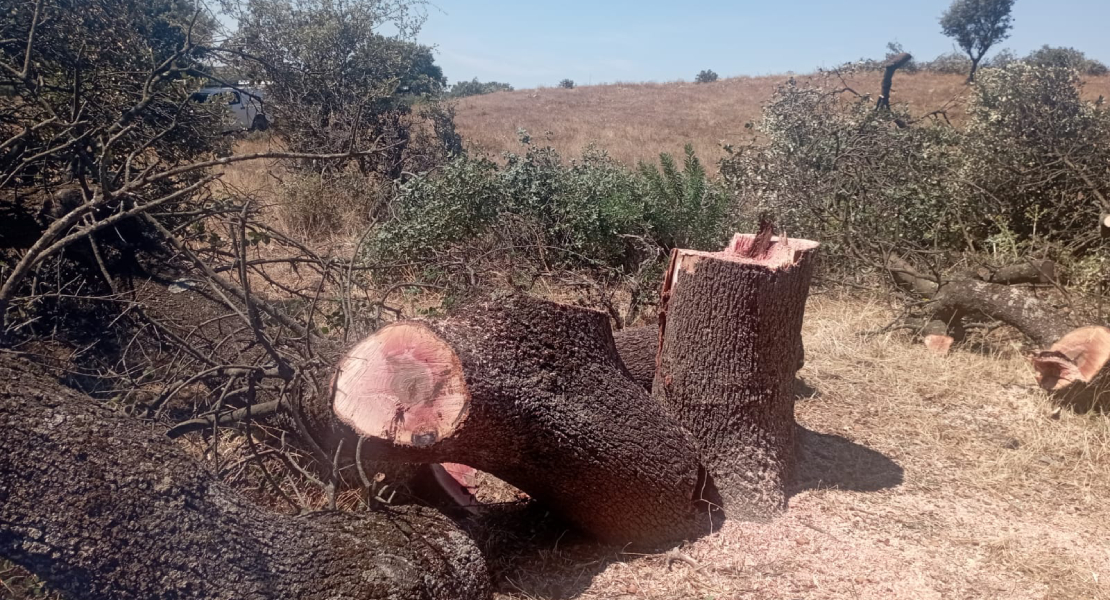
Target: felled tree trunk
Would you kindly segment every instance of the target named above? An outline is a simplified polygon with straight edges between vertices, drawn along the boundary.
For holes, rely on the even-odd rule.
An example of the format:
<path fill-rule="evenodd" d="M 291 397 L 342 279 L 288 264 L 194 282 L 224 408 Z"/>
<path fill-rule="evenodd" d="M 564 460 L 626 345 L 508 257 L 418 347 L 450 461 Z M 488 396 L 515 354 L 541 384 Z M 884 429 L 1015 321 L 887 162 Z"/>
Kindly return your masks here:
<path fill-rule="evenodd" d="M 462 463 L 498 477 L 548 505 L 580 528 L 606 541 L 650 546 L 702 535 L 713 529 L 709 502 L 717 502 L 702 473 L 694 441 L 627 374 L 616 351 L 607 315 L 600 312 L 519 296 L 513 296 L 466 307 L 452 317 L 435 321 L 406 321 L 387 326 L 355 346 L 340 363 L 331 404 L 304 407 L 311 427 L 326 439 L 349 439 L 353 432 L 370 443 L 376 460 Z"/>
<path fill-rule="evenodd" d="M 35 369 L 0 355 L 0 524 L 0 555 L 21 565 L 70 597 L 85 599 L 171 598 L 188 599 L 340 598 L 465 599 L 489 597 L 488 577 L 481 555 L 469 539 L 444 518 L 429 511 L 408 510 L 363 514 L 329 512 L 297 517 L 276 514 L 257 507 L 215 479 L 169 440 L 140 423 L 98 407 L 93 401 L 59 385 Z"/>
<path fill-rule="evenodd" d="M 896 282 L 907 290 L 931 300 L 927 306 L 934 316 L 924 331 L 926 343 L 932 349 L 955 331 L 962 333 L 961 323 L 967 316 L 980 315 L 1003 322 L 1015 328 L 1040 348 L 1030 358 L 1038 384 L 1056 397 L 1058 401 L 1084 409 L 1110 403 L 1110 375 L 1105 367 L 1110 360 L 1110 329 L 1100 326 L 1077 327 L 1049 303 L 1037 297 L 1027 289 L 1001 283 L 1037 283 L 1054 278 L 1055 266 L 1051 261 L 1037 261 L 1005 268 L 977 279 L 969 278 L 940 284 L 918 272 L 903 259 L 892 255 L 886 264 Z"/>
<path fill-rule="evenodd" d="M 794 376 L 802 358 L 801 325 L 818 243 L 769 237 L 769 228 L 766 236 L 737 235 L 730 247 L 720 253 L 674 250 L 665 280 L 661 302 L 662 346 L 652 394 L 698 439 L 704 462 L 723 499 L 728 516 L 762 517 L 783 507 L 786 487 L 795 463 Z"/>
<path fill-rule="evenodd" d="M 660 333 L 658 324 L 653 324 L 623 329 L 613 333 L 614 339 L 618 353 L 629 374 L 633 380 L 647 391 L 651 391 L 654 379 L 660 338 Z"/>

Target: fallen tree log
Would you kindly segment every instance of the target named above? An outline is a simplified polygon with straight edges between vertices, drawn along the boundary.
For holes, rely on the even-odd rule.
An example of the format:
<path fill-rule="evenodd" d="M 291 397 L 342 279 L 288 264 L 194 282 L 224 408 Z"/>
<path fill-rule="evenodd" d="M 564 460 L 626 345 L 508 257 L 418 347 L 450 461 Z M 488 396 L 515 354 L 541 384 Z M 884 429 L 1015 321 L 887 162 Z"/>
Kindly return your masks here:
<path fill-rule="evenodd" d="M 1040 349 L 1029 356 L 1038 384 L 1062 402 L 1083 410 L 1106 404 L 1110 391 L 1110 376 L 1105 373 L 1110 357 L 1110 329 L 1102 326 L 1079 327 L 1048 302 L 1039 298 L 1028 289 L 990 281 L 999 279 L 1011 282 L 1024 281 L 1037 275 L 1046 277 L 1055 270 L 1050 261 L 1031 262 L 1032 267 L 998 271 L 987 281 L 970 278 L 940 283 L 918 272 L 904 259 L 891 255 L 887 264 L 894 279 L 904 288 L 928 299 L 925 310 L 932 315 L 923 333 L 930 349 L 946 351 L 952 340 L 962 338 L 964 319 L 975 316 L 987 317 L 1014 327 Z"/>
<path fill-rule="evenodd" d="M 759 235 L 737 235 L 727 250 L 714 253 L 675 249 L 664 281 L 661 308 L 662 341 L 652 394 L 697 438 L 703 460 L 724 502 L 726 515 L 760 518 L 783 508 L 795 458 L 794 378 L 803 359 L 801 326 L 818 243 L 770 237 L 769 225 Z"/>
<path fill-rule="evenodd" d="M 375 460 L 464 464 L 492 474 L 547 505 L 580 528 L 608 542 L 649 546 L 668 543 L 710 533 L 719 519 L 710 506 L 719 503 L 700 465 L 694 440 L 628 375 L 617 353 L 606 314 L 518 295 L 469 306 L 442 320 L 398 322 L 381 329 L 354 347 L 340 363 L 332 402 L 302 406 L 308 424 L 322 438 L 331 440 L 361 438 L 371 445 Z"/>
<path fill-rule="evenodd" d="M 140 423 L 99 407 L 94 401 L 56 383 L 34 368 L 0 354 L 0 525 L 0 555 L 24 567 L 69 597 L 85 599 L 170 598 L 190 599 L 297 598 L 326 600 L 334 598 L 473 599 L 489 597 L 489 582 L 482 557 L 472 542 L 446 519 L 428 510 L 393 510 L 364 514 L 326 512 L 294 517 L 262 510 L 217 480 L 164 436 L 156 435 Z"/>

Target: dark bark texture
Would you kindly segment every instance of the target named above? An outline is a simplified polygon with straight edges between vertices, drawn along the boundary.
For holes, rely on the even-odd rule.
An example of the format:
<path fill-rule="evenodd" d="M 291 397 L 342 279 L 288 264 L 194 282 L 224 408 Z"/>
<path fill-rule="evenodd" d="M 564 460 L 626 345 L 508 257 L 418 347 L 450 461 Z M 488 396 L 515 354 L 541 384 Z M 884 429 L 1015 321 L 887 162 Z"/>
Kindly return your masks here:
<path fill-rule="evenodd" d="M 675 250 L 665 283 L 663 297 L 664 324 L 660 366 L 656 373 L 653 394 L 697 438 L 707 469 L 724 502 L 724 511 L 729 517 L 757 518 L 766 516 L 784 507 L 786 486 L 792 474 L 795 458 L 794 373 L 802 360 L 801 325 L 812 272 L 815 243 L 811 247 L 795 252 L 794 264 L 772 267 L 760 263 L 729 260 L 724 253 L 714 254 Z"/>
<path fill-rule="evenodd" d="M 963 280 L 944 284 L 936 293 L 931 307 L 938 313 L 957 311 L 962 314 L 979 313 L 1013 326 L 1041 347 L 1046 349 L 1074 328 L 1060 313 L 1046 301 L 1039 299 L 1027 290 L 1022 288 L 975 280 Z"/>
<path fill-rule="evenodd" d="M 660 334 L 658 324 L 653 324 L 629 328 L 614 332 L 613 337 L 620 357 L 632 379 L 650 393 L 653 384 L 658 352 Z"/>
<path fill-rule="evenodd" d="M 471 541 L 443 517 L 429 511 L 408 510 L 361 514 L 330 512 L 293 517 L 262 510 L 215 479 L 169 440 L 136 420 L 123 417 L 58 384 L 37 369 L 0 354 L 0 538 L 0 554 L 31 571 L 70 597 L 85 599 L 176 598 L 185 599 L 464 599 L 489 597 L 489 585 L 483 559 Z"/>
<path fill-rule="evenodd" d="M 693 439 L 639 386 L 629 378 L 616 350 L 608 318 L 604 313 L 516 295 L 467 306 L 453 317 L 424 323 L 458 354 L 471 400 L 467 417 L 453 434 L 426 447 L 377 444 L 373 448 L 376 458 L 414 462 L 457 462 L 491 473 L 546 504 L 573 524 L 607 542 L 651 547 L 711 533 L 717 516 L 709 508 L 717 499 L 706 486 Z M 330 406 L 305 407 L 311 429 L 332 428 L 324 434 L 334 440 L 346 427 L 330 416 Z"/>

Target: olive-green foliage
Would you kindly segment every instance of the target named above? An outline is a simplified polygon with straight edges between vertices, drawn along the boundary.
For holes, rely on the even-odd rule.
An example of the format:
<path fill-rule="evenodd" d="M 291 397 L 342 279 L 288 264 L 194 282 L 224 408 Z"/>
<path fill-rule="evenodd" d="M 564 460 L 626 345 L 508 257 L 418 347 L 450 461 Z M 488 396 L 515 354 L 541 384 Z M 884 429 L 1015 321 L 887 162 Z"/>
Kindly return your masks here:
<path fill-rule="evenodd" d="M 691 145 L 686 145 L 684 163 L 680 169 L 674 158 L 667 154 L 660 155 L 660 166 L 642 162 L 638 167 L 645 204 L 644 220 L 652 225 L 653 234 L 660 245 L 665 248 L 718 249 L 727 236 L 733 199 L 709 178 L 704 167 L 697 158 Z"/>
<path fill-rule="evenodd" d="M 552 148 L 534 146 L 524 133 L 524 154 L 507 154 L 503 167 L 485 159 L 458 157 L 439 172 L 418 177 L 403 186 L 392 204 L 395 218 L 379 230 L 373 250 L 384 261 L 425 259 L 458 247 L 483 244 L 514 255 L 571 265 L 582 264 L 633 269 L 643 257 L 645 243 L 668 248 L 677 245 L 714 250 L 725 242 L 729 203 L 727 194 L 709 178 L 689 147 L 684 167 L 680 169 L 669 155 L 661 157 L 661 169 L 646 164 L 632 171 L 616 163 L 600 150 L 588 149 L 580 159 L 566 163 Z"/>
<path fill-rule="evenodd" d="M 893 111 L 877 111 L 868 97 L 847 99 L 834 90 L 801 84 L 792 79 L 778 88 L 759 126 L 767 141 L 739 148 L 726 147 L 732 153 L 721 165 L 721 174 L 736 193 L 749 216 L 768 211 L 773 221 L 790 235 L 822 240 L 833 256 L 846 256 L 884 240 L 915 246 L 951 245 L 957 242 L 958 220 L 947 218 L 953 209 L 947 178 L 958 136 L 952 129 L 925 122 L 913 127 L 898 127 L 895 122 L 910 119 L 896 106 Z"/>
<path fill-rule="evenodd" d="M 1012 8 L 1015 0 L 954 0 L 948 9 L 943 13 L 940 22 L 944 35 L 951 37 L 968 56 L 971 61 L 968 79 L 973 80 L 981 59 L 991 47 L 1007 38 L 1012 27 Z"/>
<path fill-rule="evenodd" d="M 451 86 L 448 96 L 458 98 L 477 95 L 482 95 L 502 91 L 512 91 L 515 89 L 509 84 L 495 81 L 485 82 L 481 82 L 476 78 L 470 81 L 460 81 Z"/>
<path fill-rule="evenodd" d="M 985 218 L 975 230 L 978 239 L 1001 233 L 1012 233 L 1019 242 L 1030 244 L 1048 242 L 1064 244 L 1076 250 L 1093 241 L 1100 209 L 1098 197 L 1110 198 L 1110 113 L 1103 104 L 1084 101 L 1080 94 L 1080 75 L 1073 69 L 1018 62 L 1003 68 L 984 71 L 968 107 L 969 120 L 956 176 L 961 186 L 959 194 Z"/>
<path fill-rule="evenodd" d="M 570 79 L 564 79 L 559 82 L 558 87 L 566 89 L 573 89 L 575 86 L 575 82 Z"/>
<path fill-rule="evenodd" d="M 826 256 L 849 266 L 862 259 L 874 266 L 889 251 L 927 250 L 938 263 L 967 251 L 989 251 L 1012 261 L 1033 252 L 1066 261 L 1081 260 L 1102 248 L 1096 223 L 1110 192 L 1110 114 L 1101 102 L 1087 102 L 1081 98 L 1079 74 L 1075 70 L 1013 62 L 1003 67 L 984 70 L 972 89 L 966 128 L 957 129 L 938 119 L 916 120 L 896 106 L 893 111 L 875 111 L 867 98 L 847 97 L 833 79 L 828 87 L 802 85 L 792 80 L 778 89 L 758 126 L 765 142 L 730 149 L 731 155 L 721 164 L 721 173 L 749 216 L 765 211 L 791 235 L 813 237 L 826 243 Z"/>
<path fill-rule="evenodd" d="M 1073 69 L 1083 75 L 1100 76 L 1110 73 L 1110 69 L 1103 63 L 1097 60 L 1089 58 L 1081 51 L 1068 47 L 1052 47 L 1045 45 L 1038 49 L 1033 51 L 1025 58 L 1026 62 L 1039 66 L 1054 67 L 1063 67 Z"/>
<path fill-rule="evenodd" d="M 238 27 L 233 43 L 244 48 L 244 55 L 227 55 L 232 66 L 256 80 L 267 81 L 266 100 L 274 126 L 290 149 L 303 152 L 340 153 L 377 144 L 387 149 L 358 159 L 363 172 L 374 170 L 394 179 L 407 168 L 402 162 L 411 134 L 411 107 L 415 102 L 442 94 L 447 83 L 441 69 L 435 63 L 431 48 L 413 42 L 422 20 L 414 3 L 407 0 L 357 0 L 334 2 L 327 0 L 252 0 L 241 3 Z M 382 28 L 394 31 L 394 35 L 382 35 Z"/>

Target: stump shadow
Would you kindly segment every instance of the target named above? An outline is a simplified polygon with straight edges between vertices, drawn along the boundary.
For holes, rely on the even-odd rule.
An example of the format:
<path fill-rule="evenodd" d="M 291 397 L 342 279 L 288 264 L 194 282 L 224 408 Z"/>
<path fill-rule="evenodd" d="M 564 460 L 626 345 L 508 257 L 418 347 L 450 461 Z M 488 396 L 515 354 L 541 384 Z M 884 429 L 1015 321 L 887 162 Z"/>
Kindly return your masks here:
<path fill-rule="evenodd" d="M 794 392 L 795 400 L 806 400 L 820 397 L 821 395 L 820 391 L 809 385 L 802 377 L 796 377 L 794 383 Z"/>
<path fill-rule="evenodd" d="M 895 461 L 883 454 L 839 435 L 820 433 L 797 425 L 798 463 L 794 483 L 788 491 L 788 495 L 792 496 L 806 490 L 829 489 L 864 492 L 872 492 L 895 487 L 904 483 L 904 470 Z"/>
<path fill-rule="evenodd" d="M 577 598 L 589 588 L 594 578 L 613 563 L 628 560 L 628 556 L 622 556 L 622 548 L 597 542 L 555 517 L 538 503 L 528 502 L 515 506 L 505 506 L 476 518 L 468 519 L 464 527 L 479 546 L 486 560 L 495 593 L 553 600 L 571 600 Z"/>

